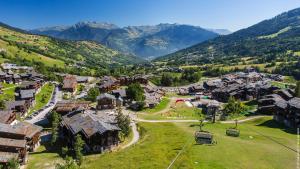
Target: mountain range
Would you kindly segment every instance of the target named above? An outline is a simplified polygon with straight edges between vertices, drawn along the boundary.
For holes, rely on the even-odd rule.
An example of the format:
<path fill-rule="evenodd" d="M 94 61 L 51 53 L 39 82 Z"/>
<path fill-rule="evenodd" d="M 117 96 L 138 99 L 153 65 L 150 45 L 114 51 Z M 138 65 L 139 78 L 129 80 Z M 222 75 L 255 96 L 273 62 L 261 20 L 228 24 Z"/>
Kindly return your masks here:
<path fill-rule="evenodd" d="M 57 39 L 45 36 L 33 35 L 27 32 L 17 28 L 15 28 L 0 22 L 0 63 L 6 61 L 13 62 L 17 62 L 21 64 L 38 64 L 43 63 L 46 67 L 63 68 L 73 68 L 79 65 L 82 67 L 87 67 L 93 69 L 101 69 L 103 70 L 111 66 L 132 64 L 144 62 L 144 60 L 132 55 L 126 55 L 115 50 L 111 49 L 92 41 L 70 41 Z"/>
<path fill-rule="evenodd" d="M 204 41 L 215 38 L 222 34 L 229 34 L 230 31 L 223 29 L 206 29 L 196 26 L 176 24 L 160 24 L 152 26 L 132 26 L 122 27 L 122 28 L 110 23 L 88 22 L 80 22 L 71 26 L 58 26 L 35 29 L 29 31 L 34 34 L 45 35 L 61 39 L 72 40 L 89 40 L 94 41 L 126 54 L 132 54 L 147 59 L 169 54 Z"/>
<path fill-rule="evenodd" d="M 253 57 L 258 58 L 262 61 L 267 61 L 271 62 L 277 59 L 283 59 L 284 56 L 290 56 L 294 58 L 299 55 L 300 47 L 300 8 L 298 8 L 281 14 L 270 19 L 265 20 L 247 28 L 240 30 L 228 35 L 222 36 L 197 44 L 193 46 L 176 52 L 156 59 L 156 61 L 164 61 L 169 63 L 180 64 L 187 62 L 197 64 L 204 62 L 210 62 L 215 59 L 220 60 L 224 60 L 225 58 L 248 57 Z"/>

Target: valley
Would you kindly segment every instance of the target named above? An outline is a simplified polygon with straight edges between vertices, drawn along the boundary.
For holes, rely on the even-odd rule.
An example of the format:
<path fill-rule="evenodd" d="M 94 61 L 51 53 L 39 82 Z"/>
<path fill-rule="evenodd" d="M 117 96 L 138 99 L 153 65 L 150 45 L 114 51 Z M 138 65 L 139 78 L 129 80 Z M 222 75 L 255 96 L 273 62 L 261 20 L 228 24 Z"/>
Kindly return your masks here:
<path fill-rule="evenodd" d="M 107 22 L 98 22 L 82 21 L 75 24 L 50 24 L 57 25 L 34 28 L 37 24 L 25 30 L 0 22 L 0 169 L 120 169 L 223 169 L 227 168 L 238 169 L 242 168 L 265 169 L 299 168 L 299 137 L 300 113 L 300 7 L 259 22 L 251 26 L 232 32 L 226 29 L 206 28 L 189 24 L 165 23 L 137 26 L 126 20 L 120 26 Z M 85 8 L 84 4 L 77 9 Z M 96 15 L 89 9 L 90 14 Z M 73 11 L 72 15 L 79 16 Z"/>

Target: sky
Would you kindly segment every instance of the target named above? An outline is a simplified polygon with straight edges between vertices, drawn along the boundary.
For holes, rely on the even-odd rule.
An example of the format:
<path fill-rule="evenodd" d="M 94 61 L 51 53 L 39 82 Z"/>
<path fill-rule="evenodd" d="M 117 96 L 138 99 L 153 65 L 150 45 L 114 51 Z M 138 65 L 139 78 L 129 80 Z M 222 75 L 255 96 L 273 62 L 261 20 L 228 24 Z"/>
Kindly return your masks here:
<path fill-rule="evenodd" d="M 9 25 L 24 29 L 31 29 L 50 26 L 65 25 L 72 25 L 80 21 L 92 21 L 113 23 L 119 26 L 155 25 L 161 23 L 174 23 L 195 25 L 207 28 L 224 28 L 233 31 L 248 27 L 265 19 L 271 18 L 283 12 L 300 7 L 300 0 L 0 0 L 0 21 Z"/>

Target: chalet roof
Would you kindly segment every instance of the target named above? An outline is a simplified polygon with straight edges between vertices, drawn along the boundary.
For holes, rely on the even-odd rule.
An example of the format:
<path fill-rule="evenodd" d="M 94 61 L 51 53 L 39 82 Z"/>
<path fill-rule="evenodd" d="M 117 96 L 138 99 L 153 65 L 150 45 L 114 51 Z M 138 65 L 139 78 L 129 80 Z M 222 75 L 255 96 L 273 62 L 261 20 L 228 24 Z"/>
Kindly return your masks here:
<path fill-rule="evenodd" d="M 108 98 L 113 100 L 117 98 L 113 95 L 106 93 L 103 94 L 102 94 L 98 96 L 97 95 L 97 100 L 104 99 L 104 98 Z"/>
<path fill-rule="evenodd" d="M 85 82 L 89 80 L 89 77 L 87 76 L 76 76 L 77 82 Z"/>
<path fill-rule="evenodd" d="M 20 88 L 26 88 L 32 85 L 34 85 L 32 86 L 36 85 L 36 82 L 34 81 L 24 81 L 20 84 Z"/>
<path fill-rule="evenodd" d="M 0 136 L 0 146 L 10 147 L 19 148 L 25 148 L 26 144 L 26 140 L 11 139 L 9 138 L 1 138 Z"/>
<path fill-rule="evenodd" d="M 16 78 L 21 78 L 20 75 L 16 74 L 13 74 L 13 78 L 18 79 Z"/>
<path fill-rule="evenodd" d="M 11 110 L 16 108 L 14 107 L 21 106 L 25 106 L 26 104 L 25 100 L 22 100 L 18 101 L 9 101 L 5 103 L 6 105 L 6 110 Z"/>
<path fill-rule="evenodd" d="M 0 72 L 0 76 L 5 76 L 7 74 L 5 72 L 1 71 Z"/>
<path fill-rule="evenodd" d="M 79 108 L 79 107 L 88 108 L 90 103 L 92 102 L 89 101 L 61 101 L 57 102 L 57 103 L 55 107 L 55 110 L 58 112 L 70 112 L 75 110 Z"/>
<path fill-rule="evenodd" d="M 18 153 L 6 152 L 0 152 L 0 163 L 6 163 L 10 160 L 13 159 L 17 159 L 19 155 Z"/>
<path fill-rule="evenodd" d="M 5 111 L 1 110 L 0 111 L 0 123 L 5 123 L 9 120 L 11 116 L 15 114 L 15 112 L 11 110 L 3 110 Z"/>
<path fill-rule="evenodd" d="M 119 89 L 117 90 L 112 90 L 112 94 L 117 94 L 121 96 L 122 97 L 126 97 L 127 95 L 126 94 L 126 90 L 124 89 Z"/>
<path fill-rule="evenodd" d="M 296 97 L 294 97 L 294 98 L 288 101 L 289 105 L 292 107 L 297 108 L 295 109 L 300 109 L 300 98 Z"/>
<path fill-rule="evenodd" d="M 72 89 L 76 87 L 77 83 L 77 81 L 76 76 L 71 75 L 67 75 L 66 77 L 65 75 L 63 82 L 63 87 L 61 88 L 68 89 L 72 88 Z"/>
<path fill-rule="evenodd" d="M 21 99 L 34 98 L 35 92 L 36 92 L 35 89 L 31 89 L 27 90 L 20 90 L 19 95 L 20 93 L 20 97 Z"/>
<path fill-rule="evenodd" d="M 25 138 L 25 133 L 24 133 L 20 131 L 16 130 L 16 128 L 12 127 L 14 126 L 8 124 L 0 123 L 0 133 L 9 133 L 19 135 L 23 135 Z"/>
<path fill-rule="evenodd" d="M 97 133 L 102 134 L 106 132 L 107 131 L 111 131 L 120 130 L 120 128 L 115 124 L 107 123 L 103 116 L 101 118 L 91 111 L 85 111 L 83 112 L 77 112 L 71 113 L 62 117 L 62 124 L 65 126 L 75 135 L 80 132 L 81 132 L 87 136 L 88 138 Z"/>
<path fill-rule="evenodd" d="M 17 124 L 13 126 L 16 130 L 17 132 L 24 133 L 26 136 L 26 138 L 31 138 L 36 134 L 42 131 L 43 128 L 39 126 L 26 122 L 21 122 L 17 123 Z"/>

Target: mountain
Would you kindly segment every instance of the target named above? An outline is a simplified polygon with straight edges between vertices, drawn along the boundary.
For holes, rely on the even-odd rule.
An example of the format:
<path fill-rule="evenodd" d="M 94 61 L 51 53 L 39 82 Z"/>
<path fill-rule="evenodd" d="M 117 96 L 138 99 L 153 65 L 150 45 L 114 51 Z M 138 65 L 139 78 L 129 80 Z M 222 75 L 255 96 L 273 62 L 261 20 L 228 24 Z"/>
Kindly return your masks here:
<path fill-rule="evenodd" d="M 113 24 L 92 22 L 81 22 L 71 26 L 42 28 L 33 30 L 30 30 L 31 33 L 50 36 L 57 38 L 71 40 L 90 40 L 95 41 L 108 47 L 124 53 L 131 54 L 145 58 L 154 58 L 163 55 L 168 54 L 201 42 L 217 37 L 217 33 L 196 26 L 175 24 L 162 24 L 151 26 L 130 26 L 121 28 Z"/>
<path fill-rule="evenodd" d="M 248 57 L 253 57 L 258 59 L 262 62 L 270 62 L 281 59 L 285 56 L 291 56 L 290 58 L 295 59 L 295 55 L 300 51 L 300 8 L 299 8 L 283 13 L 273 18 L 263 21 L 245 29 L 243 29 L 228 35 L 218 37 L 179 51 L 156 59 L 158 61 L 172 62 L 177 64 L 181 64 L 186 62 L 198 64 L 203 62 L 207 63 L 216 60 L 224 60 L 225 58 Z"/>
<path fill-rule="evenodd" d="M 229 30 L 225 29 L 215 29 L 207 28 L 207 30 L 214 32 L 220 35 L 227 35 L 233 33 Z"/>
<path fill-rule="evenodd" d="M 30 34 L 17 28 L 12 27 L 2 23 L 0 23 L 0 63 L 6 60 L 13 61 L 38 62 L 44 63 L 47 67 L 56 67 L 65 68 L 65 66 L 71 67 L 75 65 L 79 65 L 92 68 L 96 68 L 100 67 L 105 68 L 109 66 L 118 65 L 124 65 L 138 63 L 142 60 L 132 55 L 125 55 L 94 42 L 88 41 L 73 41 L 61 40 L 44 36 Z"/>

